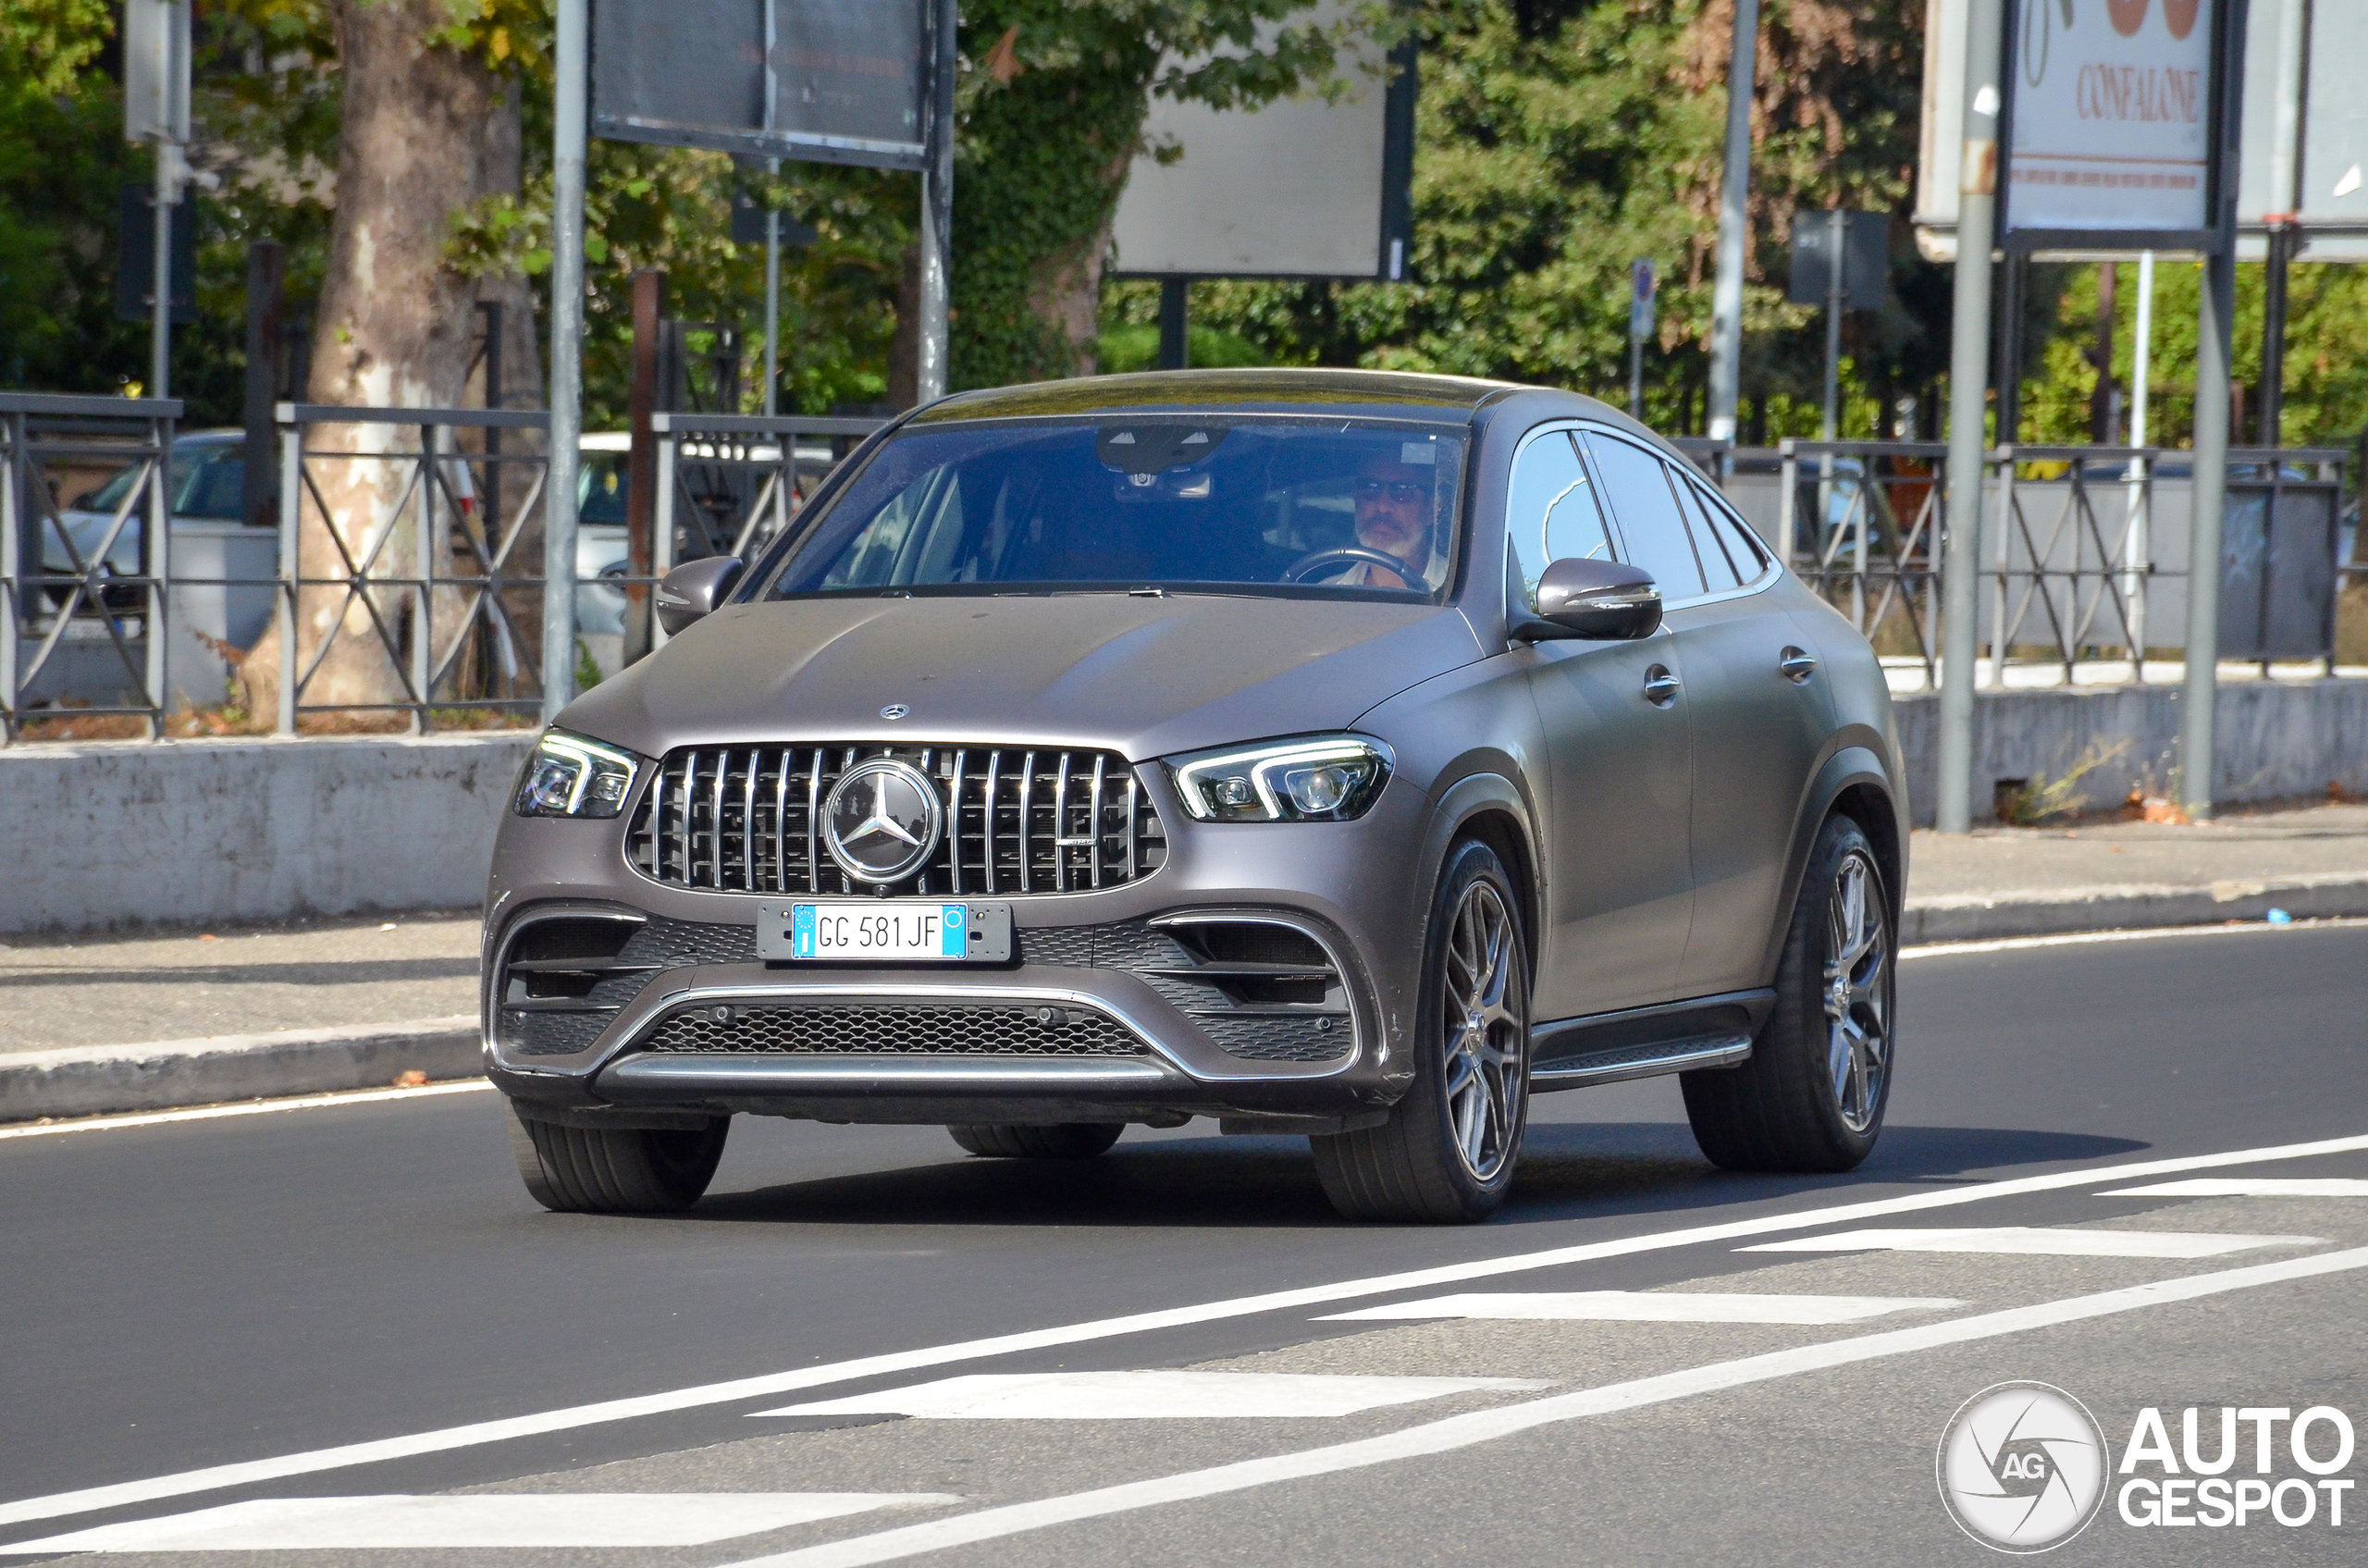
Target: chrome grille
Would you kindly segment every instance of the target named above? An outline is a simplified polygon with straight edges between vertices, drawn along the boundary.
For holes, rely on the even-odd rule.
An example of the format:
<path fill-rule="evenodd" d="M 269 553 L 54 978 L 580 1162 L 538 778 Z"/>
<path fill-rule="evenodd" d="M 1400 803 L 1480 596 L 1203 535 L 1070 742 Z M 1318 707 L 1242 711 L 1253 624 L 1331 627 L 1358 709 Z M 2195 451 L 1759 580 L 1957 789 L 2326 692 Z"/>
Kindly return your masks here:
<path fill-rule="evenodd" d="M 935 783 L 948 829 L 927 867 L 889 889 L 892 893 L 980 895 L 1085 891 L 1125 883 L 1154 870 L 1166 857 L 1165 829 L 1131 767 L 1117 753 L 1082 749 L 892 746 L 874 744 L 682 747 L 666 756 L 635 809 L 627 835 L 627 858 L 640 874 L 670 886 L 754 894 L 856 894 L 874 890 L 847 877 L 820 840 L 825 802 L 839 775 L 862 761 L 887 756 L 910 763 Z"/>

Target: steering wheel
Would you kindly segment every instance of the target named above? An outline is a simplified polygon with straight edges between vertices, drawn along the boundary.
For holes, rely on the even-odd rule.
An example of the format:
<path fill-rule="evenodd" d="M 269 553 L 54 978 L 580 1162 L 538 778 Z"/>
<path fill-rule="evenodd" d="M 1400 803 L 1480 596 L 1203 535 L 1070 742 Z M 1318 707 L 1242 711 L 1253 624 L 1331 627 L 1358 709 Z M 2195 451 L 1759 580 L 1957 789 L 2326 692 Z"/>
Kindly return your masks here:
<path fill-rule="evenodd" d="M 1351 546 L 1313 551 L 1295 562 L 1281 574 L 1284 582 L 1297 584 L 1324 567 L 1364 563 L 1385 570 L 1405 582 L 1418 575 L 1404 562 L 1385 552 L 1364 547 Z"/>

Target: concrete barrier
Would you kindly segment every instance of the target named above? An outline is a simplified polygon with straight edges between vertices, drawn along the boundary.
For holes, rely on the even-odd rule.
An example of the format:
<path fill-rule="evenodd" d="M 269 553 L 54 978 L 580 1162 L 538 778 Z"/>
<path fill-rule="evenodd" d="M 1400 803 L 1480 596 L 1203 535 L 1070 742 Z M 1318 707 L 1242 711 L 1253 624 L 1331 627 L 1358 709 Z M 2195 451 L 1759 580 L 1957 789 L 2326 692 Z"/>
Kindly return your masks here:
<path fill-rule="evenodd" d="M 500 735 L 276 738 L 26 745 L 0 749 L 0 932 L 67 932 L 469 907 L 481 904 L 493 837 L 534 734 L 510 731 Z"/>
<path fill-rule="evenodd" d="M 2178 689 L 2159 686 L 2017 690 L 1976 696 L 1972 800 L 1977 816 L 1990 812 L 1996 781 L 2060 779 L 2084 759 L 2120 750 L 2072 786 L 2090 809 L 2109 809 L 2136 790 L 2174 798 L 2180 708 Z M 2368 680 L 2329 678 L 2300 682 L 2240 682 L 2221 685 L 2215 706 L 2215 799 L 2231 804 L 2323 796 L 2331 782 L 2348 793 L 2368 793 Z M 1893 699 L 1916 824 L 1930 827 L 1937 778 L 1938 697 L 1917 693 Z"/>

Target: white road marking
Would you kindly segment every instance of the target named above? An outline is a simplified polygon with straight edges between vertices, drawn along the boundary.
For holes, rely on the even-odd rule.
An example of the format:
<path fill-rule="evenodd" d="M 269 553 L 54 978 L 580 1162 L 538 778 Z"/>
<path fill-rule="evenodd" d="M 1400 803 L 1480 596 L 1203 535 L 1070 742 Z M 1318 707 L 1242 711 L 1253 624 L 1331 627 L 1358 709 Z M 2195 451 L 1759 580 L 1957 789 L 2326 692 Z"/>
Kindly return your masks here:
<path fill-rule="evenodd" d="M 2325 1239 L 2300 1236 L 2103 1229 L 2095 1228 L 2009 1227 L 1983 1228 L 1869 1228 L 1737 1248 L 1749 1253 L 1817 1253 L 1889 1250 L 1904 1252 L 2177 1259 L 2199 1259 L 2266 1247 L 2318 1244 Z"/>
<path fill-rule="evenodd" d="M 646 1548 L 694 1546 L 891 1507 L 939 1505 L 963 1500 L 953 1493 L 682 1493 L 399 1495 L 257 1500 L 155 1519 L 128 1522 L 0 1548 L 6 1553 L 260 1550 Z"/>
<path fill-rule="evenodd" d="M 2097 1194 L 2105 1197 L 2132 1196 L 2173 1196 L 2202 1197 L 2239 1196 L 2325 1198 L 2333 1197 L 2368 1197 L 2368 1179 L 2344 1178 L 2307 1179 L 2192 1179 L 2119 1189 Z"/>
<path fill-rule="evenodd" d="M 1320 1317 L 1315 1321 L 1378 1321 L 1427 1319 L 1654 1322 L 1826 1326 L 1853 1323 L 1890 1313 L 1955 1308 L 1968 1304 L 1959 1299 L 1761 1294 L 1736 1292 L 1603 1290 L 1599 1291 L 1465 1293 L 1365 1308 Z"/>
<path fill-rule="evenodd" d="M 1876 1199 L 1277 1291 L 916 1349 L 260 1459 L 229 1463 L 0 1503 L 0 1525 L 154 1501 L 160 1499 L 569 1430 L 606 1423 L 773 1396 L 840 1382 L 1370 1296 L 1438 1287 L 1509 1274 L 2029 1194 L 2199 1170 L 2368 1151 L 2368 1134 L 2342 1138 L 2069 1170 Z"/>
<path fill-rule="evenodd" d="M 1548 1382 L 1511 1378 L 1269 1374 L 1152 1370 L 966 1376 L 875 1393 L 755 1413 L 759 1416 L 832 1414 L 900 1414 L 929 1419 L 1007 1420 L 1066 1420 L 1338 1417 L 1368 1410 L 1477 1390 L 1533 1390 L 1552 1386 Z"/>
<path fill-rule="evenodd" d="M 166 1111 L 91 1117 L 72 1120 L 0 1127 L 0 1140 L 48 1136 L 357 1105 L 376 1102 L 487 1091 L 494 1086 L 487 1080 L 480 1079 L 444 1081 L 407 1087 L 338 1093 Z"/>
<path fill-rule="evenodd" d="M 2117 930 L 1911 945 L 1902 947 L 1898 956 L 1902 961 L 1918 958 L 2017 951 L 2053 947 L 2183 938 L 2283 933 L 2303 929 L 2355 929 L 2368 925 L 2368 917 L 2330 917 L 2301 920 L 2281 926 L 2255 920 L 2226 924 Z"/>
<path fill-rule="evenodd" d="M 1793 1349 L 1450 1417 L 1374 1438 L 957 1515 L 747 1561 L 731 1568 L 854 1568 L 1014 1536 L 1067 1523 L 1451 1451 L 1544 1426 L 1853 1364 L 1977 1341 L 2242 1290 L 2368 1267 L 2368 1247 L 2154 1283 Z"/>

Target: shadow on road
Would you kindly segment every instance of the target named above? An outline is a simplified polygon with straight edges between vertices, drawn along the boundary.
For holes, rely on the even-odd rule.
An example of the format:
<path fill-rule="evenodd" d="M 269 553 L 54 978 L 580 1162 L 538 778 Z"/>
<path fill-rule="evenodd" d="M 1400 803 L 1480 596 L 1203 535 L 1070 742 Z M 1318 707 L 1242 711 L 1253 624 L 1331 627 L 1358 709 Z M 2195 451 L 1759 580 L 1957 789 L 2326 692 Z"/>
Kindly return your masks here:
<path fill-rule="evenodd" d="M 709 1194 L 687 1217 L 696 1221 L 808 1225 L 927 1226 L 939 1225 L 1276 1228 L 1345 1227 L 1323 1197 L 1306 1145 L 1298 1138 L 1172 1138 L 1121 1144 L 1107 1155 L 1082 1161 L 988 1160 L 949 1153 L 945 1161 L 896 1170 L 775 1184 L 749 1191 Z M 1512 1192 L 1492 1224 L 1504 1225 L 1694 1211 L 1802 1194 L 1993 1178 L 2029 1167 L 2125 1155 L 2150 1146 L 2128 1139 L 2012 1129 L 1895 1127 L 1887 1129 L 1874 1156 L 1856 1172 L 1837 1176 L 1782 1176 L 1722 1171 L 1703 1159 L 1683 1122 L 1534 1125 Z"/>

